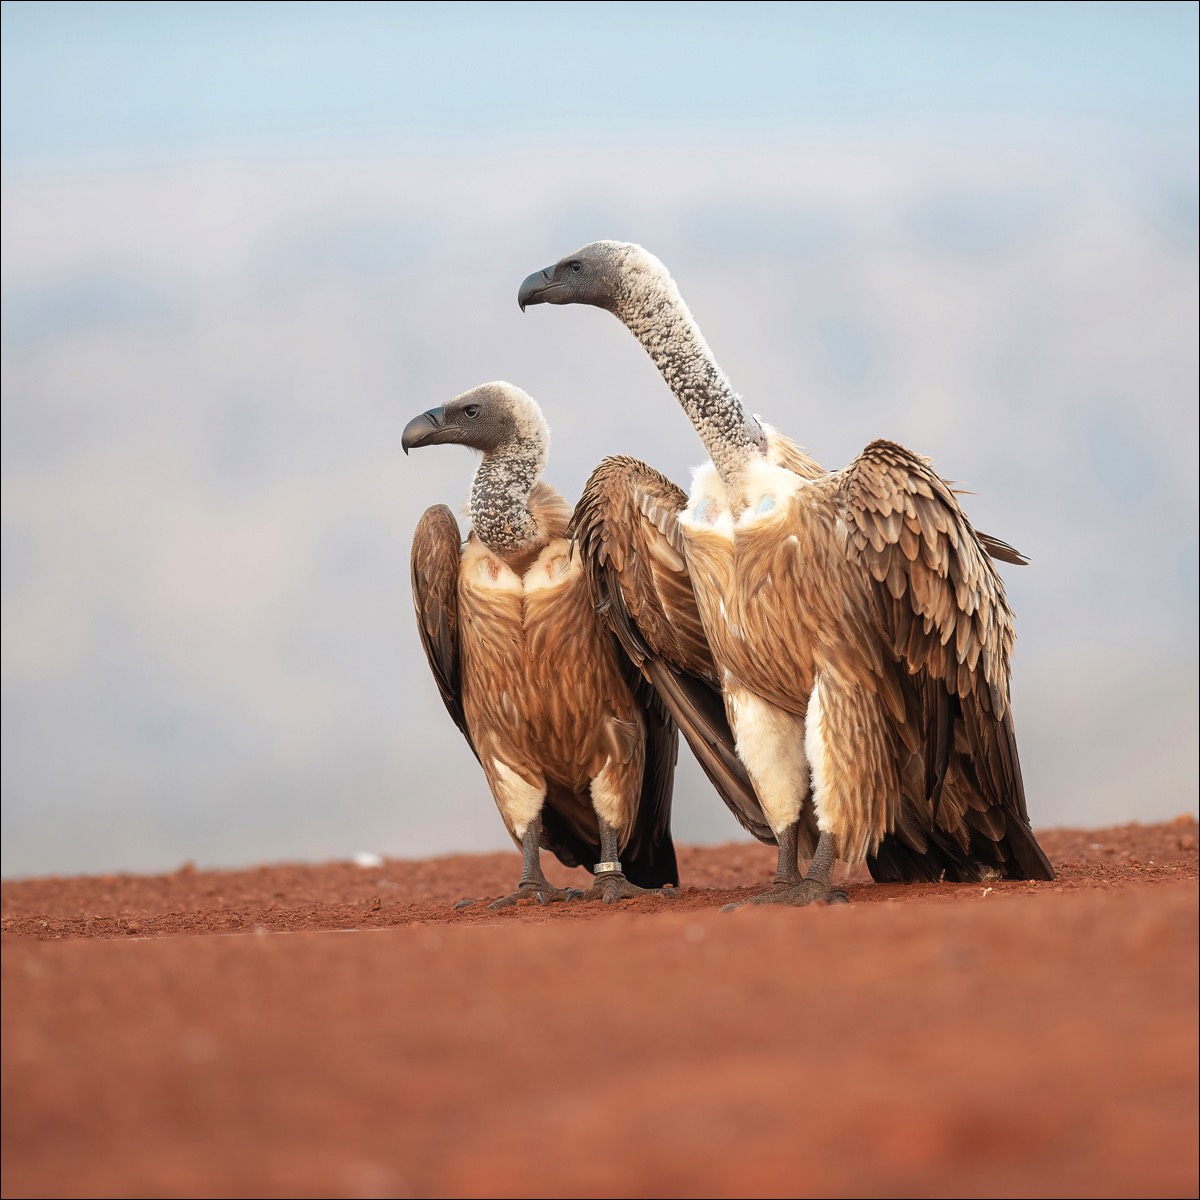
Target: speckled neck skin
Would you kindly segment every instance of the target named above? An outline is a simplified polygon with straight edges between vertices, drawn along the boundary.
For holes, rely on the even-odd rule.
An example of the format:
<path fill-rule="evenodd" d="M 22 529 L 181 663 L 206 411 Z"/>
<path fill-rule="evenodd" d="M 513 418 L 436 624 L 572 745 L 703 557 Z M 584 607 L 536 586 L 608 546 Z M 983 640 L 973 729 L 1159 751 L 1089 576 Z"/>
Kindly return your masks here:
<path fill-rule="evenodd" d="M 622 286 L 612 310 L 641 342 L 697 430 L 729 494 L 740 494 L 743 474 L 748 463 L 766 454 L 766 437 L 760 425 L 746 410 L 715 358 L 670 274 L 657 259 L 638 247 L 632 247 Z"/>
<path fill-rule="evenodd" d="M 536 419 L 523 420 L 520 432 L 496 450 L 485 455 L 475 475 L 470 496 L 469 513 L 473 531 L 488 548 L 503 557 L 522 554 L 537 540 L 539 532 L 529 507 L 530 494 L 546 465 L 549 448 L 549 433 L 539 411 Z"/>

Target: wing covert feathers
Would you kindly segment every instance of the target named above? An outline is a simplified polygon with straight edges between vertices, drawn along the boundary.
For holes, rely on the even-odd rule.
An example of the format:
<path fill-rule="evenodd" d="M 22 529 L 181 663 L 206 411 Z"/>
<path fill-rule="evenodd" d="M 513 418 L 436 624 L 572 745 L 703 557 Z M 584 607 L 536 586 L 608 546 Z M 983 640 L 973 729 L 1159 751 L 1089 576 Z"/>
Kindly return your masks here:
<path fill-rule="evenodd" d="M 685 549 L 676 518 L 687 502 L 686 494 L 663 475 L 636 459 L 620 456 L 604 459 L 587 481 L 570 529 L 585 570 L 596 609 L 626 655 L 650 684 L 688 742 L 700 764 L 737 820 L 759 840 L 773 843 L 775 839 L 736 750 L 723 705 L 718 673 L 700 620 L 685 559 Z"/>
<path fill-rule="evenodd" d="M 456 519 L 447 505 L 439 504 L 427 509 L 415 529 L 411 551 L 411 582 L 419 636 L 441 697 L 449 714 L 478 758 L 478 753 L 468 730 L 463 707 L 458 632 L 457 582 L 462 549 L 461 534 Z"/>
<path fill-rule="evenodd" d="M 922 670 L 944 682 L 950 692 L 965 698 L 973 696 L 1000 721 L 1008 711 L 1009 664 L 1015 633 L 1002 582 L 990 558 L 947 485 L 930 469 L 928 461 L 891 442 L 875 441 L 844 472 L 843 490 L 849 535 L 847 552 L 858 556 L 873 582 L 878 611 L 891 646 L 912 674 Z"/>
<path fill-rule="evenodd" d="M 972 878 L 972 863 L 991 860 L 1010 877 L 1053 879 L 1053 870 L 1030 830 L 1010 705 L 1010 661 L 1014 643 L 1014 625 L 1001 580 L 991 559 L 1013 549 L 993 538 L 987 547 L 965 517 L 951 489 L 931 470 L 928 460 L 887 441 L 875 441 L 842 473 L 848 556 L 859 559 L 869 580 L 882 634 L 908 675 L 909 718 L 901 731 L 912 752 L 923 757 L 926 810 L 915 823 L 901 818 L 895 845 L 881 847 L 880 868 L 885 877 L 914 877 L 904 863 L 909 851 L 921 851 L 922 834 L 941 845 L 953 877 Z"/>

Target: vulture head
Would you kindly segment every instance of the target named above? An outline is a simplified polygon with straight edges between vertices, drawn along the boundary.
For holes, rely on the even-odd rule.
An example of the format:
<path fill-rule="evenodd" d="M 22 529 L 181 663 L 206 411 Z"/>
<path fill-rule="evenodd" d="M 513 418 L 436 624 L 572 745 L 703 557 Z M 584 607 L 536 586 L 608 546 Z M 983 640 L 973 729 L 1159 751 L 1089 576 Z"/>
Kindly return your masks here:
<path fill-rule="evenodd" d="M 588 244 L 554 264 L 527 276 L 519 288 L 518 303 L 522 310 L 533 304 L 588 304 L 620 314 L 624 307 L 671 283 L 670 275 L 660 260 L 637 244 L 611 241 L 599 241 Z"/>
<path fill-rule="evenodd" d="M 520 388 L 506 382 L 498 381 L 483 384 L 459 395 L 439 408 L 430 409 L 409 421 L 403 431 L 401 443 L 406 455 L 412 447 L 458 443 L 488 456 L 503 451 L 517 451 L 544 460 L 549 444 L 549 430 L 540 408 L 534 400 Z"/>

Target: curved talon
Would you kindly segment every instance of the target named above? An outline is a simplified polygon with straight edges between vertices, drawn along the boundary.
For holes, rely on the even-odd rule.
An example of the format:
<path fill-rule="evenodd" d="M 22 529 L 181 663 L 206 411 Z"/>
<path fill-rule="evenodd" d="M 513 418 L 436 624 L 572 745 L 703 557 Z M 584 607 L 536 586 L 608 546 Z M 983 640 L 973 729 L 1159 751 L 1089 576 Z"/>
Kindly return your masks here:
<path fill-rule="evenodd" d="M 569 889 L 560 889 L 553 887 L 547 881 L 523 881 L 514 892 L 506 896 L 500 897 L 488 904 L 488 909 L 497 910 L 513 906 L 522 900 L 531 899 L 542 905 L 565 901 L 571 898 Z"/>
<path fill-rule="evenodd" d="M 728 913 L 736 910 L 741 906 L 735 902 L 731 902 L 719 908 L 719 912 L 724 913 Z"/>
<path fill-rule="evenodd" d="M 472 898 L 463 898 L 453 904 L 453 910 L 460 910 L 475 904 L 477 902 Z"/>
<path fill-rule="evenodd" d="M 606 904 L 614 904 L 623 899 L 630 899 L 643 896 L 659 896 L 665 898 L 676 898 L 677 893 L 676 889 L 643 888 L 628 881 L 624 874 L 613 871 L 606 871 L 599 875 L 591 888 L 577 893 L 572 899 L 599 900 Z"/>
<path fill-rule="evenodd" d="M 845 892 L 835 890 L 828 885 L 817 880 L 805 878 L 795 882 L 777 883 L 765 892 L 750 898 L 746 903 L 758 905 L 776 904 L 800 907 L 812 904 L 839 904 L 848 903 L 848 898 Z"/>

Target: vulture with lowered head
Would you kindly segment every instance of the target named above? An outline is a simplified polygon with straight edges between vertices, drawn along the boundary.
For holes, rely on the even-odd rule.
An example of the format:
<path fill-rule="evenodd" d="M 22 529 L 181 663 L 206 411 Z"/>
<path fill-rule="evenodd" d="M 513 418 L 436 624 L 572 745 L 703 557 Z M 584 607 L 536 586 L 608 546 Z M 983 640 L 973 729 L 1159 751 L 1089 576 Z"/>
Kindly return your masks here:
<path fill-rule="evenodd" d="M 671 660 L 675 651 L 661 625 L 673 623 L 661 580 L 674 573 L 687 575 L 719 680 L 735 745 L 780 851 L 775 884 L 756 901 L 801 904 L 846 898 L 830 886 L 834 863 L 866 861 L 876 880 L 1052 879 L 1054 874 L 1029 825 L 1010 705 L 1013 617 L 991 557 L 1022 563 L 1014 549 L 973 529 L 951 489 L 921 457 L 892 442 L 874 441 L 845 469 L 828 473 L 792 442 L 748 413 L 718 364 L 664 265 L 639 245 L 598 241 L 527 277 L 519 289 L 519 305 L 583 303 L 609 310 L 639 339 L 695 427 L 712 461 L 697 471 L 688 497 L 634 459 L 608 459 L 593 474 L 575 515 L 595 589 L 609 608 L 611 625 L 643 658 Z M 685 722 L 686 699 L 660 692 Z M 812 858 L 806 875 L 800 873 L 798 857 Z"/>
<path fill-rule="evenodd" d="M 415 531 L 411 559 L 413 596 L 420 636 L 442 700 L 480 762 L 505 825 L 523 852 L 523 872 L 517 890 L 491 903 L 502 908 L 528 897 L 545 903 L 579 897 L 613 901 L 679 883 L 669 816 L 678 743 L 675 724 L 653 691 L 619 649 L 595 613 L 582 567 L 565 536 L 572 511 L 558 492 L 540 480 L 549 450 L 549 431 L 540 409 L 525 392 L 509 383 L 495 382 L 481 385 L 409 421 L 402 435 L 403 450 L 452 442 L 482 453 L 469 499 L 470 532 L 464 546 L 457 521 L 445 504 L 426 510 Z M 597 881 L 586 893 L 551 887 L 539 862 L 543 846 L 568 866 L 587 865 Z"/>

